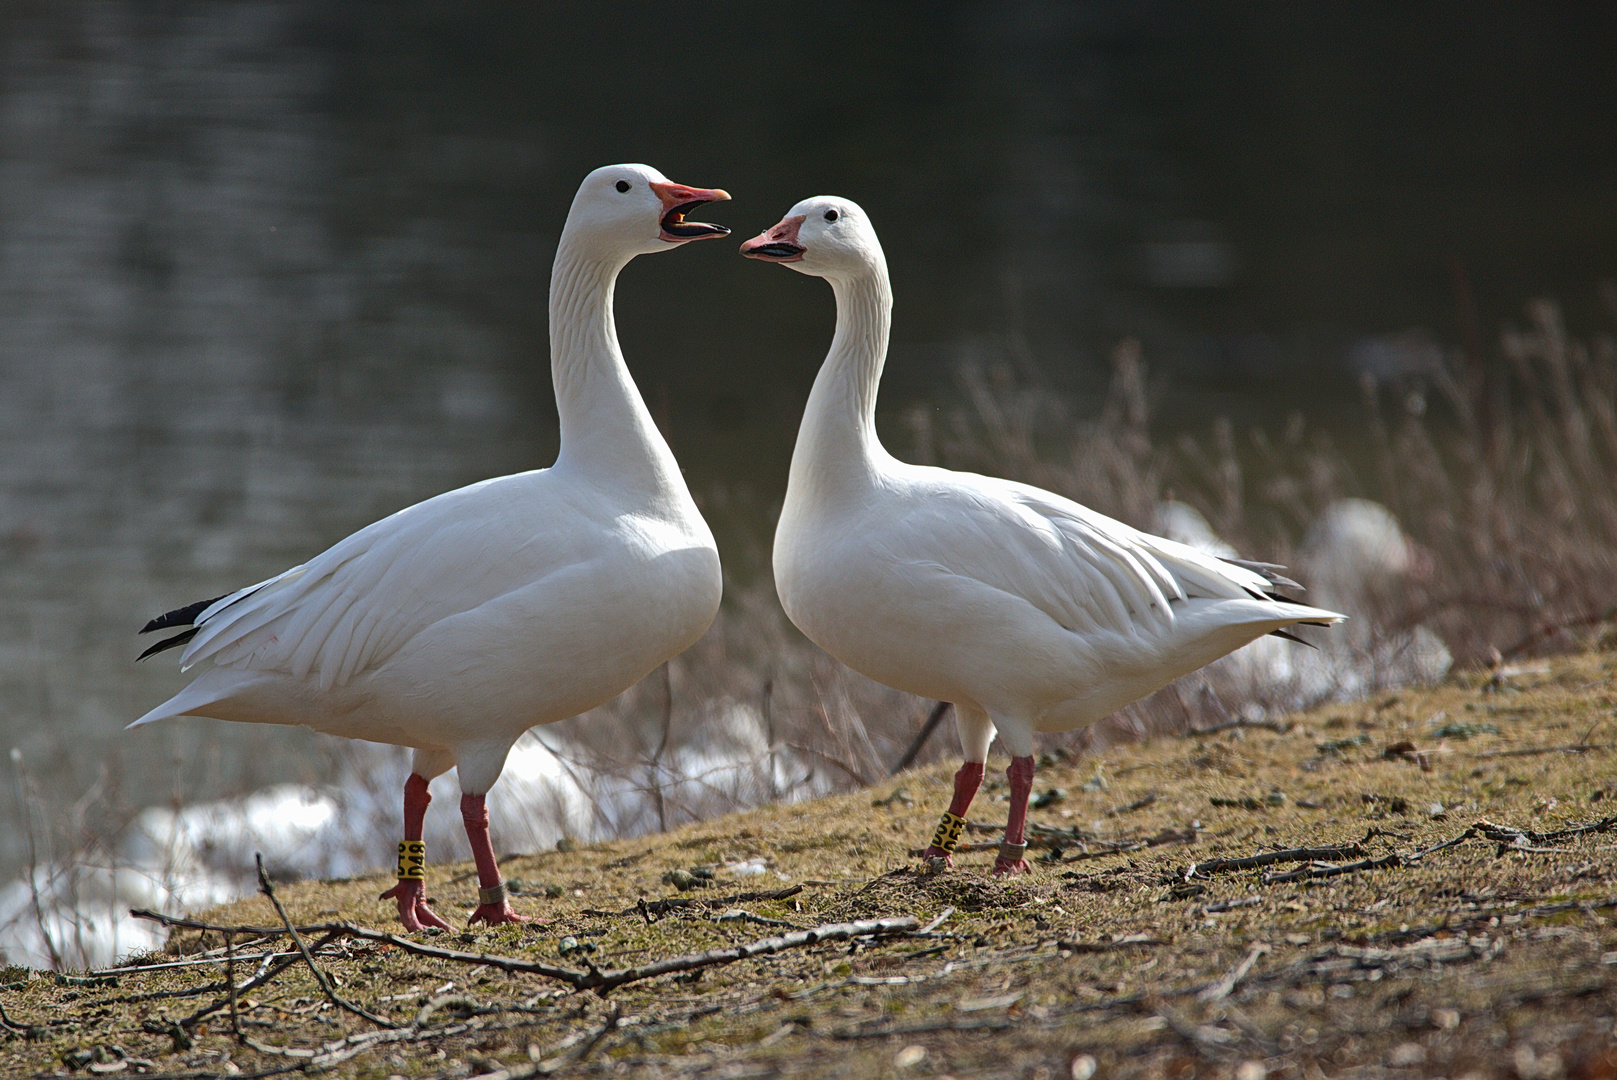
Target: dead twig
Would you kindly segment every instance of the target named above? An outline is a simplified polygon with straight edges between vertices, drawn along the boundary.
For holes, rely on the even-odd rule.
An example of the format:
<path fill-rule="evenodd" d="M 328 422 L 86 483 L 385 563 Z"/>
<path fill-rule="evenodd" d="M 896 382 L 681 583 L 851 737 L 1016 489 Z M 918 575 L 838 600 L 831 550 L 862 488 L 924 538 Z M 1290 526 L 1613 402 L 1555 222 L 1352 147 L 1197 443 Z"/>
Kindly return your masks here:
<path fill-rule="evenodd" d="M 0 1031 L 4 1031 L 8 1036 L 18 1035 L 27 1037 L 29 1033 L 29 1028 L 18 1025 L 11 1020 L 5 1011 L 3 1005 L 0 1005 Z"/>
<path fill-rule="evenodd" d="M 1146 808 L 1154 804 L 1158 797 L 1157 792 L 1152 792 L 1132 803 L 1107 810 L 1105 816 L 1114 817 Z"/>
<path fill-rule="evenodd" d="M 291 953 L 276 964 L 271 965 L 266 958 L 252 978 L 234 989 L 237 994 L 244 993 L 268 982 L 298 962 L 301 957 L 300 953 Z M 190 1031 L 198 1022 L 227 1005 L 226 999 L 221 998 L 193 1014 L 174 1023 L 182 1031 Z M 166 996 L 191 996 L 219 989 L 218 983 L 193 991 L 178 991 L 165 994 L 152 994 L 151 997 Z M 317 953 L 341 935 L 328 933 L 316 943 L 310 952 Z M 139 917 L 149 917 L 149 913 L 144 914 L 136 909 L 131 913 Z"/>
<path fill-rule="evenodd" d="M 1617 828 L 1617 814 L 1593 822 L 1545 833 L 1494 824 L 1484 820 L 1474 823 L 1471 831 L 1497 841 L 1507 842 L 1514 837 L 1524 837 L 1532 843 L 1546 843 L 1584 834 L 1611 831 Z"/>
<path fill-rule="evenodd" d="M 1368 870 L 1400 866 L 1405 865 L 1405 857 L 1395 852 L 1378 859 L 1365 859 L 1355 863 L 1335 865 L 1315 865 L 1284 873 L 1272 874 L 1265 874 L 1261 880 L 1264 885 L 1299 880 L 1328 878 Z"/>
<path fill-rule="evenodd" d="M 1215 734 L 1234 729 L 1245 729 L 1250 728 L 1268 730 L 1280 734 L 1288 733 L 1293 725 L 1287 722 L 1243 719 L 1233 719 L 1206 727 L 1192 728 L 1186 734 L 1192 736 Z"/>
<path fill-rule="evenodd" d="M 918 733 L 899 760 L 891 769 L 889 775 L 896 776 L 911 766 L 951 706 L 949 702 L 938 701 L 934 707 Z"/>
<path fill-rule="evenodd" d="M 317 965 L 301 936 L 291 922 L 273 889 L 263 865 L 262 855 L 256 856 L 257 872 L 260 890 L 268 897 L 327 999 L 335 1006 L 385 1028 L 398 1028 L 397 1024 L 348 1001 L 337 994 L 322 970 Z M 234 1010 L 234 982 L 230 981 L 231 1004 Z M 227 944 L 230 932 L 226 931 Z"/>
<path fill-rule="evenodd" d="M 191 955 L 185 959 L 151 964 L 129 965 L 97 969 L 88 973 L 92 977 L 100 977 L 142 973 L 182 967 L 217 964 L 227 951 L 224 947 Z M 237 956 L 244 961 L 249 959 L 248 952 L 268 945 L 274 939 L 258 936 L 244 943 L 240 948 L 242 955 Z M 261 959 L 262 955 L 253 955 L 251 959 Z M 277 957 L 282 954 L 268 954 Z"/>
<path fill-rule="evenodd" d="M 987 1019 L 975 1021 L 944 1021 L 907 1025 L 884 1026 L 866 1029 L 841 1029 L 828 1033 L 830 1038 L 838 1040 L 855 1040 L 869 1038 L 883 1038 L 891 1036 L 904 1036 L 949 1031 L 963 1032 L 968 1031 L 1001 1031 L 1016 1026 L 1008 1019 Z"/>
<path fill-rule="evenodd" d="M 1180 843 L 1193 843 L 1198 837 L 1197 831 L 1189 828 L 1165 827 L 1153 836 L 1130 840 L 1111 840 L 1100 838 L 1077 828 L 1058 828 L 1031 821 L 1026 828 L 1029 846 L 1046 847 L 1058 852 L 1066 845 L 1078 846 L 1081 851 L 1050 860 L 1056 862 L 1078 861 L 1131 852 L 1151 847 Z M 967 853 L 999 850 L 998 843 L 962 843 L 955 849 L 957 853 Z M 1004 826 L 980 825 L 968 822 L 966 830 L 974 832 L 1001 832 Z M 915 848 L 908 852 L 913 857 L 922 856 L 923 849 Z M 1101 850 L 1090 850 L 1094 846 Z"/>
<path fill-rule="evenodd" d="M 747 944 L 676 957 L 633 968 L 616 971 L 593 971 L 584 979 L 581 989 L 591 989 L 602 995 L 625 983 L 704 967 L 730 963 L 749 958 L 827 941 L 846 940 L 859 937 L 910 933 L 920 925 L 914 916 L 900 917 L 824 925 L 795 933 L 764 939 Z"/>
<path fill-rule="evenodd" d="M 1217 859 L 1191 864 L 1183 873 L 1183 880 L 1188 881 L 1198 874 L 1208 874 L 1257 868 L 1280 862 L 1298 862 L 1350 858 L 1363 855 L 1363 847 L 1357 844 L 1321 847 L 1285 849 L 1232 859 Z"/>
<path fill-rule="evenodd" d="M 1559 753 L 1579 754 L 1597 750 L 1608 749 L 1610 744 L 1581 744 L 1527 748 L 1474 754 L 1469 756 L 1476 760 L 1514 757 L 1534 756 L 1544 754 Z"/>
<path fill-rule="evenodd" d="M 318 1048 L 280 1047 L 258 1041 L 249 1036 L 244 1036 L 244 1043 L 258 1052 L 295 1061 L 289 1069 L 275 1071 L 292 1071 L 321 1072 L 347 1061 L 376 1046 L 402 1042 L 415 1042 L 455 1036 L 478 1027 L 475 1023 L 463 1022 L 438 1028 L 422 1029 L 412 1027 L 368 1032 L 354 1035 L 322 1045 Z M 253 1074 L 262 1076 L 270 1073 Z"/>
<path fill-rule="evenodd" d="M 919 921 L 911 916 L 828 924 L 789 934 L 707 952 L 671 958 L 628 969 L 579 971 L 519 958 L 458 951 L 422 943 L 401 936 L 343 922 L 311 925 L 298 928 L 304 933 L 323 932 L 335 937 L 346 936 L 388 944 L 412 954 L 471 964 L 482 964 L 509 972 L 536 974 L 604 995 L 622 984 L 698 968 L 735 962 L 739 960 L 828 941 L 846 940 L 857 937 L 907 934 L 918 927 Z M 261 933 L 268 932 L 254 927 L 226 927 L 135 908 L 131 914 L 167 925 L 214 932 Z"/>
<path fill-rule="evenodd" d="M 726 907 L 741 903 L 785 900 L 802 892 L 804 886 L 799 884 L 780 890 L 742 893 L 726 897 L 709 898 L 687 897 L 673 897 L 650 902 L 642 900 L 634 906 L 615 912 L 587 910 L 583 914 L 602 916 L 622 916 L 640 914 L 649 923 L 653 921 L 653 916 L 660 916 L 672 911 Z"/>
<path fill-rule="evenodd" d="M 246 1037 L 241 1027 L 238 1008 L 234 965 L 233 934 L 225 933 L 226 962 L 226 982 L 232 1031 L 239 1042 Z"/>
<path fill-rule="evenodd" d="M 1223 913 L 1245 907 L 1258 905 L 1262 903 L 1261 896 L 1254 894 L 1243 898 L 1221 901 L 1205 905 L 1202 910 L 1206 914 L 1214 914 Z"/>
<path fill-rule="evenodd" d="M 1144 934 L 1133 934 L 1106 941 L 1081 942 L 1077 941 L 1058 941 L 1056 945 L 1057 949 L 1074 953 L 1100 953 L 1131 948 L 1148 948 L 1170 944 L 1164 940 Z"/>
<path fill-rule="evenodd" d="M 1187 1021 L 1159 1000 L 1149 1011 L 1160 1020 L 1184 1042 L 1208 1060 L 1217 1060 L 1219 1048 L 1210 1044 L 1210 1040 L 1204 1036 L 1202 1030 Z"/>
<path fill-rule="evenodd" d="M 621 1009 L 618 1003 L 614 1001 L 607 1018 L 600 1029 L 595 1032 L 573 1057 L 573 1064 L 582 1063 L 610 1033 L 617 1029 L 622 1018 Z"/>
<path fill-rule="evenodd" d="M 740 908 L 728 910 L 712 917 L 712 921 L 720 923 L 734 921 L 740 921 L 760 925 L 785 928 L 796 931 L 804 930 L 804 928 L 783 920 L 766 918 Z"/>
<path fill-rule="evenodd" d="M 1244 977 L 1248 974 L 1258 958 L 1270 951 L 1269 945 L 1260 942 L 1252 945 L 1244 959 L 1218 983 L 1198 993 L 1198 1000 L 1206 1002 L 1217 1001 L 1229 996 Z"/>
<path fill-rule="evenodd" d="M 1414 865 L 1433 853 L 1455 847 L 1469 839 L 1482 837 L 1499 845 L 1499 855 L 1509 851 L 1546 854 L 1560 853 L 1563 849 L 1529 846 L 1546 844 L 1580 835 L 1617 830 L 1617 814 L 1598 821 L 1545 833 L 1499 825 L 1485 821 L 1477 822 L 1455 837 L 1418 852 L 1407 854 L 1395 852 L 1379 858 L 1367 858 L 1348 864 L 1327 864 L 1316 861 L 1314 865 L 1283 873 L 1264 874 L 1261 882 L 1266 885 L 1293 881 L 1328 878 L 1368 870 Z M 1241 869 L 1282 860 L 1281 856 L 1293 856 L 1292 861 L 1319 860 L 1361 853 L 1362 844 L 1334 849 L 1293 849 L 1289 852 L 1265 853 L 1245 859 L 1221 860 L 1204 864 L 1191 864 L 1183 873 L 1183 881 L 1188 882 L 1197 874 L 1226 869 Z"/>
<path fill-rule="evenodd" d="M 921 936 L 931 934 L 939 926 L 956 912 L 956 907 L 947 905 L 930 923 L 916 931 L 914 936 Z"/>

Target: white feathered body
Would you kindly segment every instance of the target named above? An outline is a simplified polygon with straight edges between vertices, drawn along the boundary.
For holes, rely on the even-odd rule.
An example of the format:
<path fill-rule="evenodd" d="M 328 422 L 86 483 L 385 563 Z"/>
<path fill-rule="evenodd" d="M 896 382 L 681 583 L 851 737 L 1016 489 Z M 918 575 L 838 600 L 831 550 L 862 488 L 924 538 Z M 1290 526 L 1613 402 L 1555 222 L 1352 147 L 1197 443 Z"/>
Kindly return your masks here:
<path fill-rule="evenodd" d="M 562 441 L 554 467 L 476 483 L 406 508 L 355 533 L 305 564 L 221 599 L 188 620 L 196 629 L 182 656 L 182 667 L 213 661 L 190 686 L 137 721 L 136 725 L 182 714 L 256 723 L 301 724 L 329 734 L 414 747 L 413 769 L 425 779 L 457 766 L 462 793 L 482 796 L 497 779 L 510 747 L 525 730 L 578 714 L 612 698 L 697 640 L 718 612 L 722 582 L 715 542 L 633 382 L 617 341 L 612 298 L 618 274 L 635 255 L 670 249 L 662 193 L 688 207 L 726 194 L 676 186 L 645 165 L 598 168 L 581 184 L 558 243 L 550 290 L 551 365 Z M 179 626 L 189 608 L 170 613 L 164 626 Z"/>
<path fill-rule="evenodd" d="M 983 476 L 904 464 L 888 457 L 865 493 L 815 485 L 790 490 L 777 532 L 774 557 L 777 588 L 789 617 L 810 639 L 861 673 L 910 693 L 974 707 L 1002 723 L 1015 717 L 1038 731 L 1067 731 L 1086 725 L 1259 637 L 1301 620 L 1335 621 L 1334 613 L 1265 598 L 1269 584 L 1257 573 L 1137 530 L 1039 488 Z"/>
<path fill-rule="evenodd" d="M 882 448 L 874 426 L 875 405 L 890 327 L 891 293 L 881 248 L 861 209 L 848 201 L 822 196 L 798 204 L 774 231 L 751 243 L 793 241 L 802 257 L 789 266 L 830 280 L 839 310 L 836 334 L 806 403 L 774 547 L 776 588 L 789 617 L 810 639 L 848 666 L 892 687 L 954 704 L 969 760 L 982 761 L 994 729 L 1014 757 L 1031 754 L 1035 733 L 1078 729 L 1265 634 L 1301 622 L 1337 623 L 1342 615 L 1269 597 L 1273 585 L 1260 573 L 1128 526 L 1045 490 L 1012 481 L 900 462 Z"/>
<path fill-rule="evenodd" d="M 463 785 L 480 758 L 492 758 L 495 776 L 509 746 L 527 728 L 564 719 L 611 698 L 699 638 L 716 613 L 722 584 L 712 535 L 683 488 L 652 497 L 601 485 L 560 466 L 477 483 L 411 506 L 350 536 L 308 563 L 217 602 L 196 619 L 201 629 L 182 655 L 184 667 L 211 658 L 215 666 L 137 723 L 186 714 L 246 722 L 300 724 L 334 735 L 450 752 L 460 765 Z"/>

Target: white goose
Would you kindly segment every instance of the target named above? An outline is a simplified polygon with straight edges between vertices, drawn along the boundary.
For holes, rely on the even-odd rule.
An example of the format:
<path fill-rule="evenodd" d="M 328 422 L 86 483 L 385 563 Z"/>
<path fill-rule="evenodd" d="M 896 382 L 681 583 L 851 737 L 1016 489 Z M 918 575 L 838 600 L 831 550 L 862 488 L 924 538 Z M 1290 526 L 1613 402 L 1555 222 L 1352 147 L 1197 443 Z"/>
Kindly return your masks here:
<path fill-rule="evenodd" d="M 555 256 L 549 302 L 552 371 L 560 421 L 560 451 L 552 468 L 483 481 L 427 500 L 366 527 L 303 565 L 236 593 L 169 612 L 142 631 L 191 626 L 143 655 L 184 644 L 183 668 L 211 658 L 213 667 L 131 727 L 182 714 L 246 722 L 302 724 L 329 734 L 414 747 L 412 773 L 406 783 L 398 886 L 389 892 L 407 929 L 446 925 L 424 901 L 422 834 L 430 778 L 458 767 L 462 814 L 477 866 L 481 901 L 470 921 L 515 922 L 490 843 L 485 799 L 518 736 L 531 727 L 565 719 L 610 699 L 698 639 L 717 613 L 722 579 L 714 541 L 631 378 L 617 340 L 612 303 L 616 277 L 633 257 L 728 233 L 724 227 L 684 220 L 685 211 L 729 194 L 677 185 L 643 164 L 600 168 L 586 177 L 572 204 Z"/>
<path fill-rule="evenodd" d="M 900 690 L 953 703 L 966 762 L 955 776 L 954 798 L 925 855 L 950 860 L 996 731 L 1012 759 L 1008 772 L 1012 795 L 1008 825 L 994 874 L 1025 872 L 1024 826 L 1034 771 L 1034 733 L 1078 729 L 1265 634 L 1299 623 L 1330 624 L 1343 616 L 1270 596 L 1276 586 L 1293 585 L 1266 564 L 1231 562 L 1146 534 L 1054 494 L 1021 483 L 896 461 L 875 435 L 874 408 L 888 341 L 892 298 L 885 258 L 866 213 L 845 198 L 816 197 L 797 204 L 778 225 L 741 246 L 742 253 L 830 281 L 839 313 L 830 352 L 813 384 L 798 437 L 773 552 L 776 588 L 788 616 L 811 640 L 854 669 Z"/>

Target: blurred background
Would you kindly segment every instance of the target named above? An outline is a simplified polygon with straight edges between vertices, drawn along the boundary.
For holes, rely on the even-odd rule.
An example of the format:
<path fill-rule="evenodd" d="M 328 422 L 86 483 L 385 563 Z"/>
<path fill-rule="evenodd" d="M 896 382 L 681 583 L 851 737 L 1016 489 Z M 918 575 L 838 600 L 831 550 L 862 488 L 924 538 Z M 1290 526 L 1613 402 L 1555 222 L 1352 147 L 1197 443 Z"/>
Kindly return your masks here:
<path fill-rule="evenodd" d="M 708 212 L 736 237 L 631 265 L 618 287 L 618 326 L 629 363 L 719 538 L 730 581 L 725 616 L 691 660 L 602 713 L 614 723 L 700 725 L 738 701 L 766 731 L 735 736 L 772 756 L 743 801 L 874 778 L 926 711 L 839 672 L 779 622 L 765 558 L 799 414 L 834 321 L 824 284 L 737 258 L 734 247 L 809 194 L 844 194 L 870 211 L 890 259 L 898 309 L 877 424 L 898 455 L 1037 480 L 1145 527 L 1163 528 L 1168 499 L 1256 558 L 1306 557 L 1331 505 L 1366 497 L 1392 508 L 1399 573 L 1386 635 L 1424 630 L 1418 648 L 1476 663 L 1608 603 L 1609 566 L 1550 557 L 1537 521 L 1588 555 L 1617 535 L 1600 489 L 1617 442 L 1609 427 L 1617 228 L 1617 7 L 1513 2 L 1400 5 L 1073 3 L 491 5 L 270 0 L 13 2 L 0 15 L 0 739 L 17 828 L 0 831 L 0 882 L 87 850 L 109 854 L 142 808 L 180 809 L 290 781 L 322 792 L 356 770 L 348 749 L 306 732 L 185 720 L 125 734 L 121 727 L 184 684 L 169 655 L 135 668 L 136 630 L 151 615 L 267 577 L 393 510 L 464 482 L 549 463 L 556 449 L 544 302 L 555 239 L 579 179 L 598 164 L 643 160 L 684 184 L 727 187 L 735 199 Z M 798 743 L 789 769 L 771 709 L 817 716 L 826 745 Z M 1394 676 L 1316 681 L 1266 699 L 1279 705 L 1391 684 Z M 632 814 L 526 836 L 652 827 L 659 821 Z M 590 722 L 556 731 L 588 768 Z M 852 744 L 838 727 L 848 716 L 887 727 Z M 385 769 L 378 814 L 397 814 Z"/>

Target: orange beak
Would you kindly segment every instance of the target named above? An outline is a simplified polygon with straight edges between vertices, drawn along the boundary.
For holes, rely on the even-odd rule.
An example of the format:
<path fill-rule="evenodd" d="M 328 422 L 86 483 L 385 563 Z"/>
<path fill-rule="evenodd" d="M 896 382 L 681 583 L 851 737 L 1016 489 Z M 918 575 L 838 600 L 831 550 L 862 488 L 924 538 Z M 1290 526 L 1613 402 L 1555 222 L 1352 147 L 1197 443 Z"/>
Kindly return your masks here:
<path fill-rule="evenodd" d="M 699 189 L 669 182 L 651 182 L 649 186 L 662 202 L 663 210 L 660 238 L 673 243 L 726 236 L 731 230 L 720 225 L 685 220 L 685 213 L 701 205 L 711 202 L 731 200 L 729 194 L 721 189 Z"/>

